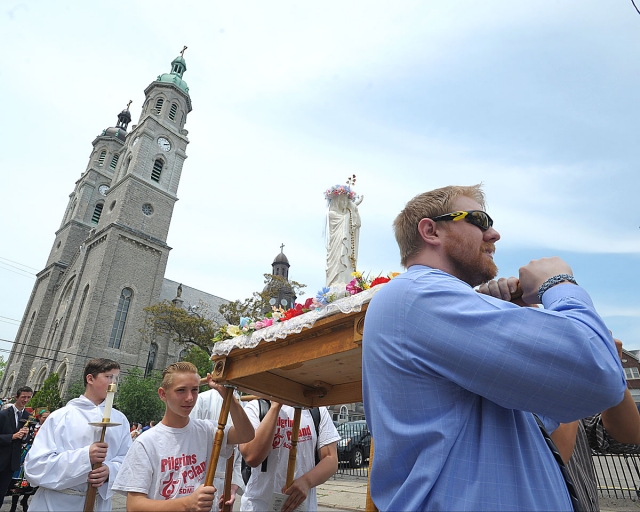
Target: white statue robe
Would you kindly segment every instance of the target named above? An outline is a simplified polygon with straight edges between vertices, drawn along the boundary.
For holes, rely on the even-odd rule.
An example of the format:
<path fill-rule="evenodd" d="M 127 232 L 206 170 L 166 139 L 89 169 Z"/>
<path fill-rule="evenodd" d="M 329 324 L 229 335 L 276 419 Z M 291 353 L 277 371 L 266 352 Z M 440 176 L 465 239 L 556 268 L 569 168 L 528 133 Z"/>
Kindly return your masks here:
<path fill-rule="evenodd" d="M 348 283 L 353 279 L 352 272 L 356 272 L 359 242 L 359 233 L 361 222 L 357 206 L 355 202 L 343 195 L 332 199 L 328 215 L 328 234 L 326 276 L 326 286 L 330 287 L 339 283 Z"/>
<path fill-rule="evenodd" d="M 30 511 L 82 511 L 88 486 L 87 477 L 92 468 L 89 457 L 89 446 L 100 439 L 101 428 L 88 425 L 89 422 L 101 422 L 104 410 L 104 402 L 98 406 L 85 397 L 81 396 L 72 400 L 63 408 L 53 411 L 39 430 L 24 463 L 25 474 L 30 484 L 39 487 L 29 505 Z M 122 425 L 106 428 L 105 441 L 108 445 L 107 457 L 104 463 L 109 467 L 109 479 L 97 491 L 95 512 L 107 512 L 111 510 L 112 485 L 131 443 L 129 422 L 120 411 L 112 409 L 111 421 Z"/>

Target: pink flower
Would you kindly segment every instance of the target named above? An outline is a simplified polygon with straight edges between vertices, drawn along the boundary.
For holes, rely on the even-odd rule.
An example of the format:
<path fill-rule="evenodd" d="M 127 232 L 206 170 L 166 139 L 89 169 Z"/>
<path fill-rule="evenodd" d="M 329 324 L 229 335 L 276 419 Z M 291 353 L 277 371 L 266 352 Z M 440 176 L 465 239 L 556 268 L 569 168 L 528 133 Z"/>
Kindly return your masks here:
<path fill-rule="evenodd" d="M 346 286 L 346 290 L 352 295 L 359 293 L 363 291 L 363 289 L 357 286 L 357 280 L 353 278 Z"/>

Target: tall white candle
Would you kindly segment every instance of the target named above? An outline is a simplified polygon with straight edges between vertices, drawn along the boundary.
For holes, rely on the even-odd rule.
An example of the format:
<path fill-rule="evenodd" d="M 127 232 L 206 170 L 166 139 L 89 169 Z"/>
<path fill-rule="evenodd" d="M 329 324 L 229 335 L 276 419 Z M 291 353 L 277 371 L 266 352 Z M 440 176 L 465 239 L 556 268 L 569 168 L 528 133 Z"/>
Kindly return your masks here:
<path fill-rule="evenodd" d="M 107 396 L 105 402 L 105 406 L 103 416 L 103 421 L 110 421 L 111 412 L 113 405 L 114 398 L 116 390 L 116 385 L 117 384 L 113 383 L 108 385 L 107 392 Z"/>

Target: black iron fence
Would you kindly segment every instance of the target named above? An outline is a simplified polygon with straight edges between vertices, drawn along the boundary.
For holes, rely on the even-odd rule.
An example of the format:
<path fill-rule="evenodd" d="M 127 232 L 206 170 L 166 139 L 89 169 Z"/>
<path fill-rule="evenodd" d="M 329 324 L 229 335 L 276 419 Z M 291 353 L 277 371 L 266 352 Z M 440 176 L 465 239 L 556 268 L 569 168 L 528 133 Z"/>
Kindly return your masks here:
<path fill-rule="evenodd" d="M 336 428 L 341 437 L 337 446 L 339 465 L 338 473 L 343 475 L 358 476 L 368 476 L 368 467 L 370 452 L 371 436 L 365 421 L 361 420 L 341 424 Z"/>
<path fill-rule="evenodd" d="M 592 461 L 596 477 L 598 489 L 602 497 L 615 498 L 631 499 L 635 501 L 640 498 L 640 454 L 618 455 L 613 455 L 593 454 Z"/>
<path fill-rule="evenodd" d="M 626 455 L 613 455 L 593 454 L 592 459 L 600 496 L 618 499 L 630 499 L 634 501 L 640 501 L 640 454 Z M 350 460 L 344 460 L 339 463 L 337 475 L 360 477 L 368 477 L 368 466 L 369 462 L 368 457 L 360 467 L 354 467 Z"/>

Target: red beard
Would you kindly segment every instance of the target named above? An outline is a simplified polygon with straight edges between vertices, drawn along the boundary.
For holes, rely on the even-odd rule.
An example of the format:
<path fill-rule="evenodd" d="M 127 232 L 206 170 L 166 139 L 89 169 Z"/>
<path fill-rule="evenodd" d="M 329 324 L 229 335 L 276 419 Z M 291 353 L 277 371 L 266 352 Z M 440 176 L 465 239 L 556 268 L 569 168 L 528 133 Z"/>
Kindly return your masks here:
<path fill-rule="evenodd" d="M 474 247 L 469 240 L 454 233 L 454 229 L 448 232 L 447 241 L 445 247 L 445 253 L 453 270 L 453 275 L 473 287 L 478 286 L 492 279 L 497 275 L 498 269 L 493 260 L 486 252 L 495 253 L 495 245 L 490 242 L 486 242 L 482 243 L 479 249 Z"/>

